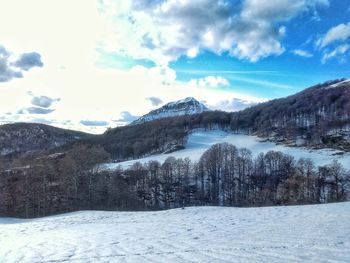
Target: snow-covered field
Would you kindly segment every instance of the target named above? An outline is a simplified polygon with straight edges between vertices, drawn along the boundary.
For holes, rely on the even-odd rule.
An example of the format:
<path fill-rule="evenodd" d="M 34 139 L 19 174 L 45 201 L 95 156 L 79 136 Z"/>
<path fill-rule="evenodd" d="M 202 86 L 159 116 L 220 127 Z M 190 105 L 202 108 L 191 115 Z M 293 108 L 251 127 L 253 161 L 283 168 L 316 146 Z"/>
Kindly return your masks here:
<path fill-rule="evenodd" d="M 78 212 L 44 218 L 27 220 L 0 218 L 0 263 L 19 262 L 23 263 L 52 262 L 164 262 L 312 262 L 350 262 L 350 202 L 334 204 L 281 207 L 249 208 L 198 207 L 155 212 L 106 212 L 88 211 Z"/>
<path fill-rule="evenodd" d="M 333 155 L 338 151 L 329 149 L 313 150 L 297 147 L 289 147 L 282 145 L 277 145 L 271 142 L 262 142 L 260 138 L 253 136 L 229 133 L 221 130 L 209 130 L 211 131 L 198 130 L 190 135 L 187 142 L 186 149 L 168 154 L 159 154 L 140 159 L 117 163 L 106 164 L 101 167 L 104 169 L 115 169 L 119 164 L 125 169 L 130 167 L 133 163 L 138 162 L 145 163 L 151 160 L 157 160 L 162 162 L 171 155 L 177 158 L 184 158 L 188 157 L 193 161 L 197 161 L 206 150 L 211 146 L 217 143 L 227 142 L 232 144 L 239 148 L 247 148 L 251 150 L 254 156 L 257 156 L 261 151 L 265 153 L 270 150 L 279 151 L 293 156 L 297 159 L 302 158 L 309 158 L 313 159 L 316 165 L 319 166 L 329 164 L 334 160 L 338 160 L 345 168 L 350 170 L 350 155 L 349 153 L 342 155 Z"/>

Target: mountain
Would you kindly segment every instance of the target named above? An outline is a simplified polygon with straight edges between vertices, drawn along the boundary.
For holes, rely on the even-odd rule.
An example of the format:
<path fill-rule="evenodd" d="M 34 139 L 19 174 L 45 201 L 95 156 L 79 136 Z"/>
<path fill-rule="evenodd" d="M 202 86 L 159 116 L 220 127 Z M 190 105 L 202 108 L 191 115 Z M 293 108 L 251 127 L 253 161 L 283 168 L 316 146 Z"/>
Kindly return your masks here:
<path fill-rule="evenodd" d="M 271 141 L 289 145 L 323 148 L 327 147 L 350 152 L 350 80 L 340 79 L 315 85 L 291 96 L 273 100 L 253 106 L 242 111 L 230 113 L 219 111 L 212 111 L 193 98 L 188 98 L 178 101 L 169 103 L 160 108 L 150 112 L 130 125 L 109 129 L 103 135 L 92 136 L 79 132 L 69 131 L 39 124 L 28 124 L 20 123 L 0 126 L 0 151 L 2 155 L 12 153 L 23 153 L 33 151 L 52 149 L 81 138 L 81 143 L 100 145 L 116 160 L 122 161 L 128 159 L 141 158 L 153 154 L 180 149 L 186 145 L 186 141 L 192 130 L 200 128 L 208 129 L 219 128 L 238 133 L 242 133 L 259 136 Z"/>
<path fill-rule="evenodd" d="M 207 111 L 211 111 L 205 105 L 199 102 L 193 97 L 189 97 L 182 100 L 177 101 L 168 103 L 160 108 L 153 110 L 147 114 L 141 117 L 135 121 L 130 124 L 132 125 L 139 124 L 155 120 L 164 118 L 180 116 L 198 114 Z"/>
<path fill-rule="evenodd" d="M 47 125 L 35 123 L 14 123 L 12 124 L 8 124 L 0 125 L 0 156 L 10 155 L 11 154 L 20 154 L 48 150 L 64 145 L 70 142 L 89 137 L 90 135 L 86 133 L 64 129 L 54 127 Z"/>
<path fill-rule="evenodd" d="M 233 132 L 259 136 L 267 140 L 292 146 L 304 146 L 310 148 L 331 148 L 350 152 L 350 80 L 340 79 L 318 84 L 288 97 L 276 99 L 256 105 L 239 112 L 205 111 L 199 114 L 177 116 L 170 118 L 157 119 L 137 125 L 130 125 L 109 130 L 99 138 L 99 143 L 117 160 L 140 158 L 156 153 L 160 153 L 174 149 L 174 145 L 184 146 L 187 138 L 191 131 L 198 128 L 210 129 L 219 128 Z"/>
<path fill-rule="evenodd" d="M 141 209 L 158 209 L 182 206 L 185 195 L 189 205 L 203 204 L 218 205 L 220 200 L 225 200 L 225 204 L 248 205 L 298 204 L 341 201 L 346 199 L 347 173 L 337 161 L 325 167 L 317 168 L 329 161 L 348 158 L 350 150 L 350 80 L 336 80 L 316 85 L 289 97 L 272 100 L 239 112 L 203 111 L 198 114 L 189 114 L 151 120 L 140 124 L 108 129 L 104 134 L 95 136 L 56 128 L 45 125 L 20 123 L 0 126 L 0 150 L 9 156 L 0 157 L 0 215 L 30 217 L 41 216 L 69 211 L 92 209 L 120 210 Z M 162 155 L 184 148 L 185 150 L 174 155 L 183 159 L 166 158 L 163 163 L 149 161 L 145 166 L 137 163 L 129 170 L 122 171 L 121 161 L 149 157 L 147 161 L 156 160 Z M 118 163 L 114 171 L 101 170 L 101 165 L 111 160 Z M 342 151 L 322 150 L 309 154 L 314 147 L 321 148 L 335 148 Z M 227 186 L 220 195 L 218 178 L 222 178 L 222 184 Z M 282 145 L 305 146 L 309 149 L 288 147 L 281 151 Z M 197 155 L 198 162 L 188 162 L 185 158 Z M 245 150 L 235 150 L 234 145 L 253 150 L 252 154 Z M 307 160 L 298 161 L 300 157 L 312 158 L 314 165 Z M 174 102 L 167 106 L 172 108 L 182 103 Z M 221 176 L 222 171 L 227 171 L 229 176 Z M 232 142 L 232 144 L 217 144 L 219 142 Z M 283 152 L 291 152 L 292 159 Z M 263 156 L 261 145 L 267 151 Z M 186 104 L 193 99 L 181 101 Z M 203 149 L 212 144 L 208 150 Z"/>

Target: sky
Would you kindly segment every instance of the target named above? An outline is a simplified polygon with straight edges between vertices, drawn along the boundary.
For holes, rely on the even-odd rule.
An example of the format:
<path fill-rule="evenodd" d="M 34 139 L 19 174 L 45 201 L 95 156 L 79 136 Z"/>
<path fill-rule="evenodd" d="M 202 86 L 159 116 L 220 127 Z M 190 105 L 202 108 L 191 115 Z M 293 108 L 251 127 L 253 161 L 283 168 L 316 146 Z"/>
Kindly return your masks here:
<path fill-rule="evenodd" d="M 214 110 L 236 111 L 263 101 L 288 96 L 320 82 L 341 78 L 350 78 L 350 1 L 346 0 L 147 0 L 140 1 L 133 0 L 0 0 L 0 123 L 25 122 L 37 122 L 94 133 L 103 133 L 107 128 L 124 125 L 151 110 L 159 107 L 168 102 L 192 96 Z"/>

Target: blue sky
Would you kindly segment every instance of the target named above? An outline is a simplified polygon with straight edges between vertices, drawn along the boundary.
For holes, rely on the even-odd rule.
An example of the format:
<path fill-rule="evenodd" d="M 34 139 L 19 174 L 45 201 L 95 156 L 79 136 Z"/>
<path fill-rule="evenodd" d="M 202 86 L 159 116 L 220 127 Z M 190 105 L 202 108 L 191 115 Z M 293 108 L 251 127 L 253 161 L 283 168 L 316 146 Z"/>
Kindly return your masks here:
<path fill-rule="evenodd" d="M 4 123 L 17 121 L 42 122 L 62 127 L 78 129 L 96 133 L 103 132 L 106 128 L 124 124 L 167 102 L 192 96 L 205 103 L 211 108 L 234 111 L 265 100 L 291 95 L 309 86 L 332 79 L 350 78 L 350 2 L 338 0 L 278 0 L 274 1 L 252 0 L 143 0 L 77 0 L 73 2 L 68 0 L 52 1 L 38 0 L 26 1 L 1 1 L 0 34 L 0 122 Z"/>
<path fill-rule="evenodd" d="M 323 51 L 316 47 L 316 43 L 330 28 L 350 21 L 350 1 L 320 1 L 321 5 L 314 9 L 303 12 L 283 24 L 288 31 L 281 40 L 285 50 L 282 54 L 269 56 L 252 63 L 251 61 L 230 56 L 228 52 L 219 55 L 209 50 L 203 49 L 194 59 L 187 56 L 181 56 L 170 63 L 170 67 L 176 71 L 178 80 L 183 81 L 188 81 L 194 78 L 202 78 L 208 75 L 219 75 L 228 79 L 234 89 L 257 96 L 272 98 L 284 96 L 292 94 L 316 83 L 342 77 L 350 77 L 349 60 L 348 55 L 343 62 L 337 57 L 322 63 Z M 106 55 L 102 52 L 105 56 L 105 62 L 110 61 L 110 66 L 121 67 L 129 67 L 140 64 L 150 67 L 154 65 L 153 60 L 134 60 L 130 57 L 124 57 L 117 54 Z M 295 54 L 296 50 L 303 51 L 302 55 Z M 272 84 L 281 84 L 280 90 Z M 229 1 L 240 5 L 239 1 Z M 259 85 L 258 80 L 263 84 Z"/>

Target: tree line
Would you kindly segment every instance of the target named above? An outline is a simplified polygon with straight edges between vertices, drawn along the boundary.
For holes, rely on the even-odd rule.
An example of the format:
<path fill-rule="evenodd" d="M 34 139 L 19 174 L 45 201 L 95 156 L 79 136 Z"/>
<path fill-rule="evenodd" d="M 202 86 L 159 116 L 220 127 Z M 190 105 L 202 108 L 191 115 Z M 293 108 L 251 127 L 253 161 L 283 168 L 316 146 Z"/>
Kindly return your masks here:
<path fill-rule="evenodd" d="M 167 158 L 163 164 L 156 161 L 152 161 L 144 165 L 137 163 L 125 171 L 121 170 L 115 172 L 139 179 L 136 184 L 136 197 L 142 199 L 147 208 L 164 209 L 180 207 L 184 205 L 249 206 L 309 204 L 343 201 L 347 199 L 348 190 L 350 177 L 340 163 L 336 161 L 326 166 L 316 167 L 312 160 L 308 159 L 295 160 L 292 156 L 281 153 L 283 152 L 270 151 L 265 154 L 261 153 L 254 159 L 250 150 L 244 148 L 238 149 L 229 143 L 215 144 L 204 153 L 198 162 L 193 163 L 188 159 L 177 159 L 173 157 Z"/>
<path fill-rule="evenodd" d="M 136 163 L 127 169 L 118 168 L 112 171 L 100 169 L 99 164 L 109 159 L 110 155 L 101 147 L 93 145 L 77 144 L 69 151 L 35 159 L 16 161 L 14 168 L 0 172 L 0 215 L 27 217 L 34 217 L 79 210 L 93 209 L 104 210 L 154 210 L 201 205 L 230 206 L 250 206 L 311 204 L 344 201 L 348 199 L 349 181 L 349 173 L 336 161 L 326 166 L 316 167 L 312 160 L 308 159 L 295 160 L 292 156 L 274 151 L 260 154 L 254 159 L 252 152 L 245 148 L 237 149 L 234 145 L 223 143 L 214 145 L 203 154 L 198 162 L 193 162 L 189 159 L 177 159 L 169 156 L 163 163 L 154 160 L 144 164 Z"/>

